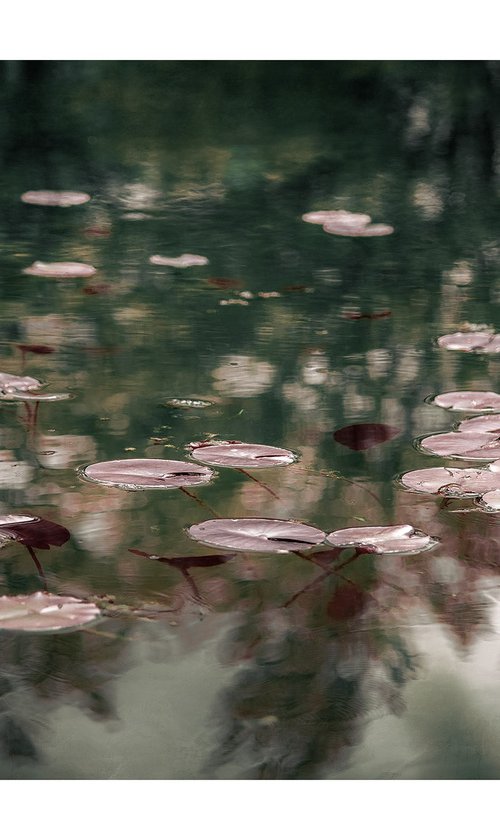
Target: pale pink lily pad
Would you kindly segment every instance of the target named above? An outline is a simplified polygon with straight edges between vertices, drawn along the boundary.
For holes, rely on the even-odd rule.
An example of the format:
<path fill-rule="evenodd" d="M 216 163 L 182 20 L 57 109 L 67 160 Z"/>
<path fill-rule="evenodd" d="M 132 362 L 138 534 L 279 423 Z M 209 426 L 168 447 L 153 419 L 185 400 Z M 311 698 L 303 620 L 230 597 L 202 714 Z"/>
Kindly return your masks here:
<path fill-rule="evenodd" d="M 239 468 L 264 468 L 287 465 L 297 461 L 297 456 L 292 452 L 285 449 L 269 446 L 239 442 L 234 444 L 228 443 L 201 446 L 192 450 L 192 459 L 214 466 L 223 466 Z"/>
<path fill-rule="evenodd" d="M 358 213 L 353 213 L 343 210 L 320 210 L 307 213 L 301 216 L 304 222 L 323 225 L 333 223 L 342 224 L 346 226 L 357 227 L 367 226 L 371 222 L 371 218 L 368 214 Z"/>
<path fill-rule="evenodd" d="M 5 393 L 0 392 L 0 400 L 4 401 L 21 402 L 56 402 L 74 398 L 72 394 L 67 392 L 55 393 L 37 393 L 25 391 L 25 392 L 10 391 Z"/>
<path fill-rule="evenodd" d="M 453 391 L 437 395 L 428 400 L 433 404 L 442 408 L 458 411 L 483 412 L 483 411 L 500 412 L 500 395 L 495 392 L 485 391 Z"/>
<path fill-rule="evenodd" d="M 491 343 L 493 338 L 495 337 L 493 333 L 485 332 L 457 332 L 439 337 L 437 341 L 438 345 L 446 349 L 467 352 L 473 352 L 479 350 L 483 350 Z M 492 352 L 498 352 L 500 349 L 499 347 Z M 495 348 L 498 346 L 495 342 Z"/>
<path fill-rule="evenodd" d="M 489 415 L 481 415 L 461 421 L 457 427 L 457 431 L 463 432 L 468 431 L 494 433 L 500 437 L 500 415 Z"/>
<path fill-rule="evenodd" d="M 323 226 L 323 230 L 330 234 L 348 237 L 377 237 L 389 235 L 395 231 L 391 225 L 381 224 L 361 225 L 357 226 L 349 223 L 337 222 L 329 222 Z"/>
<path fill-rule="evenodd" d="M 175 258 L 158 255 L 154 255 L 149 258 L 149 262 L 154 265 L 167 266 L 178 268 L 186 268 L 196 266 L 203 266 L 208 264 L 209 260 L 204 256 L 189 254 L 183 254 L 180 256 Z"/>
<path fill-rule="evenodd" d="M 407 489 L 415 492 L 459 498 L 476 497 L 491 490 L 500 489 L 500 476 L 489 469 L 468 469 L 444 467 L 431 468 L 409 471 L 400 478 L 400 483 Z"/>
<path fill-rule="evenodd" d="M 188 535 L 195 540 L 211 546 L 227 548 L 244 552 L 249 551 L 272 553 L 284 553 L 309 549 L 323 542 L 326 536 L 323 531 L 296 521 L 253 518 L 227 519 L 208 520 L 192 526 L 187 530 Z"/>
<path fill-rule="evenodd" d="M 40 381 L 28 376 L 18 376 L 5 373 L 0 373 L 0 391 L 4 394 L 33 391 L 43 387 L 43 385 Z"/>
<path fill-rule="evenodd" d="M 123 459 L 96 463 L 86 467 L 79 472 L 82 477 L 91 481 L 110 486 L 119 487 L 123 489 L 162 489 L 179 488 L 206 484 L 214 477 L 214 472 L 206 467 L 187 462 L 158 459 Z"/>
<path fill-rule="evenodd" d="M 48 206 L 67 207 L 81 205 L 91 200 L 91 196 L 85 192 L 71 191 L 60 191 L 39 190 L 35 191 L 27 191 L 21 195 L 21 201 L 24 203 L 41 206 Z"/>
<path fill-rule="evenodd" d="M 77 262 L 66 262 L 46 263 L 39 261 L 35 261 L 32 265 L 23 270 L 23 274 L 32 276 L 67 279 L 74 278 L 86 278 L 94 275 L 97 270 L 94 266 Z"/>
<path fill-rule="evenodd" d="M 82 601 L 73 597 L 56 595 L 44 592 L 37 592 L 29 595 L 5 596 L 0 597 L 0 629 L 15 631 L 38 632 L 53 632 L 61 630 L 76 630 L 96 620 L 100 614 L 99 608 L 93 603 Z"/>
<path fill-rule="evenodd" d="M 499 433 L 483 432 L 472 429 L 433 435 L 421 439 L 418 446 L 423 452 L 444 457 L 460 458 L 466 460 L 476 460 L 487 461 L 500 458 L 500 442 Z"/>
<path fill-rule="evenodd" d="M 388 554 L 412 554 L 431 549 L 437 544 L 436 540 L 420 531 L 416 530 L 410 525 L 375 527 L 369 526 L 350 528 L 337 530 L 327 535 L 326 542 L 337 547 L 355 547 L 368 549 L 371 553 Z"/>

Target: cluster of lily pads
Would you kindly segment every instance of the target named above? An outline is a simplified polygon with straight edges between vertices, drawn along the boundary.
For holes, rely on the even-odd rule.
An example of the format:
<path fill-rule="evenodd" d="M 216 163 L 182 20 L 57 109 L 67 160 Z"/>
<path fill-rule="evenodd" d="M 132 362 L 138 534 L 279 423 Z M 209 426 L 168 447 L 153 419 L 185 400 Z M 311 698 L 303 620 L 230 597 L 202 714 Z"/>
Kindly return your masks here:
<path fill-rule="evenodd" d="M 186 532 L 194 541 L 216 548 L 282 554 L 293 552 L 299 555 L 325 544 L 340 549 L 354 547 L 357 553 L 393 554 L 414 554 L 434 548 L 437 540 L 409 525 L 371 526 L 341 529 L 328 533 L 300 521 L 265 518 L 222 518 L 216 517 L 191 526 Z M 205 503 L 187 489 L 208 484 L 216 475 L 211 467 L 236 469 L 254 480 L 258 481 L 248 470 L 291 465 L 299 459 L 295 453 L 281 448 L 238 441 L 199 441 L 187 445 L 190 461 L 141 458 L 123 459 L 94 463 L 78 470 L 81 479 L 102 485 L 130 491 L 168 489 L 178 489 L 205 507 Z M 0 597 L 0 627 L 5 629 L 47 631 L 76 629 L 96 620 L 101 614 L 99 607 L 91 602 L 44 592 L 29 595 Z M 69 538 L 69 531 L 55 523 L 27 514 L 9 514 L 0 518 L 0 546 L 15 541 L 25 544 L 45 584 L 45 578 L 34 548 L 48 549 L 52 545 L 63 545 Z M 322 225 L 326 232 L 342 236 L 373 237 L 391 234 L 394 229 L 388 225 L 372 224 L 370 215 L 338 210 L 308 213 L 303 216 L 304 221 Z M 67 399 L 69 394 L 47 394 L 42 391 L 44 384 L 30 377 L 0 373 L 0 399 L 38 404 L 44 400 Z M 42 206 L 70 207 L 90 201 L 89 194 L 67 191 L 29 191 L 20 197 L 24 203 Z M 26 275 L 67 278 L 92 276 L 97 270 L 92 266 L 80 263 L 45 263 L 37 261 L 23 271 Z M 180 268 L 207 265 L 207 257 L 184 253 L 179 257 L 152 256 L 149 261 L 154 265 Z M 378 439 L 389 440 L 397 432 L 372 423 L 371 435 Z M 357 440 L 353 443 L 348 429 L 343 436 L 339 431 L 338 440 L 353 448 L 367 448 Z M 274 491 L 259 481 L 260 485 L 275 496 Z"/>

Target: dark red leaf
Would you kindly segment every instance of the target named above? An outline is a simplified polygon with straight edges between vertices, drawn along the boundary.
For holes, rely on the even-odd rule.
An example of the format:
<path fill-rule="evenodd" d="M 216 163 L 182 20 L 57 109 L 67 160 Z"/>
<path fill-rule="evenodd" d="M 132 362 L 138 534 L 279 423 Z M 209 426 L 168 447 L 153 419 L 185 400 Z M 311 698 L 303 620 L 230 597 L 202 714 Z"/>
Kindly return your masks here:
<path fill-rule="evenodd" d="M 218 554 L 195 556 L 181 556 L 169 558 L 147 553 L 137 549 L 129 549 L 130 552 L 143 557 L 170 565 L 179 569 L 184 569 L 194 567 L 207 567 L 219 565 L 235 558 L 237 554 Z"/>
<path fill-rule="evenodd" d="M 216 288 L 223 289 L 231 289 L 242 288 L 243 284 L 241 280 L 228 278 L 208 278 L 206 282 L 212 286 Z"/>
<path fill-rule="evenodd" d="M 0 527 L 0 533 L 5 534 L 28 547 L 49 550 L 51 546 L 61 546 L 66 543 L 70 536 L 70 532 L 62 526 L 49 520 L 38 518 L 34 518 L 32 521 L 2 525 Z"/>
<path fill-rule="evenodd" d="M 365 450 L 391 440 L 400 434 L 400 429 L 383 424 L 375 423 L 363 423 L 350 425 L 337 430 L 333 434 L 334 440 L 342 445 L 347 447 L 355 451 Z"/>
<path fill-rule="evenodd" d="M 371 313 L 347 312 L 343 313 L 342 317 L 346 319 L 354 320 L 367 319 L 371 319 L 371 320 L 389 317 L 393 314 L 390 310 L 382 310 L 382 311 Z"/>
<path fill-rule="evenodd" d="M 346 583 L 338 588 L 329 602 L 327 608 L 327 613 L 330 618 L 339 621 L 345 621 L 353 618 L 363 610 L 368 596 L 354 584 L 350 583 Z"/>
<path fill-rule="evenodd" d="M 55 348 L 47 345 L 27 344 L 18 344 L 17 346 L 19 350 L 24 353 L 29 352 L 36 354 L 49 354 L 55 352 Z"/>
<path fill-rule="evenodd" d="M 111 288 L 111 284 L 95 284 L 91 285 L 83 286 L 82 292 L 87 295 L 93 295 L 106 294 L 110 292 Z"/>

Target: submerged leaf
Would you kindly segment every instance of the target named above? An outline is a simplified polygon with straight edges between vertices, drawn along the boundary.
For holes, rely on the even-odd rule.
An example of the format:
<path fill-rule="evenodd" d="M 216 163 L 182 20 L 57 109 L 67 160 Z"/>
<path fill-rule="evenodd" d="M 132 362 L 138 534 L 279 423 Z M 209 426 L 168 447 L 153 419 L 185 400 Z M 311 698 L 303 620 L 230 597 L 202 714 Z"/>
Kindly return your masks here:
<path fill-rule="evenodd" d="M 61 546 L 66 543 L 70 536 L 70 532 L 64 527 L 49 520 L 26 514 L 0 515 L 0 538 L 4 537 L 14 540 L 32 548 L 49 550 L 51 546 Z"/>
<path fill-rule="evenodd" d="M 28 204 L 43 206 L 50 206 L 65 207 L 81 205 L 91 200 L 91 196 L 84 192 L 72 191 L 62 191 L 39 190 L 35 191 L 27 191 L 21 195 L 21 201 Z"/>
<path fill-rule="evenodd" d="M 325 533 L 315 528 L 296 521 L 259 518 L 244 518 L 240 519 L 226 519 L 208 520 L 192 526 L 187 530 L 188 535 L 197 541 L 210 545 L 242 551 L 285 553 L 292 551 L 306 550 L 323 542 L 325 538 Z"/>
<path fill-rule="evenodd" d="M 237 289 L 243 287 L 243 283 L 240 279 L 222 278 L 208 278 L 206 282 L 210 285 L 216 288 L 221 289 Z"/>
<path fill-rule="evenodd" d="M 34 276 L 54 278 L 83 278 L 92 276 L 98 271 L 94 266 L 75 262 L 68 262 L 46 263 L 39 261 L 35 261 L 30 267 L 23 269 L 23 274 Z"/>
<path fill-rule="evenodd" d="M 137 549 L 128 549 L 130 553 L 163 563 L 179 569 L 187 569 L 193 567 L 210 567 L 220 565 L 235 558 L 237 554 L 219 554 L 192 556 L 188 556 L 166 557 L 149 554 Z"/>
<path fill-rule="evenodd" d="M 0 629 L 31 632 L 52 631 L 71 629 L 77 629 L 93 621 L 101 614 L 99 608 L 93 603 L 84 601 L 68 596 L 56 595 L 44 592 L 38 592 L 28 595 L 6 596 L 0 597 Z"/>
<path fill-rule="evenodd" d="M 35 354 L 41 354 L 39 355 L 50 354 L 55 352 L 56 348 L 48 345 L 28 344 L 18 344 L 17 347 L 23 353 L 29 352 Z"/>
<path fill-rule="evenodd" d="M 368 598 L 367 594 L 360 589 L 357 585 L 349 582 L 338 587 L 327 605 L 327 613 L 329 617 L 337 621 L 346 621 L 352 619 L 364 609 Z"/>
<path fill-rule="evenodd" d="M 123 459 L 96 463 L 85 467 L 80 473 L 82 477 L 91 481 L 110 486 L 120 487 L 124 489 L 168 489 L 206 484 L 214 477 L 214 472 L 206 467 L 181 461 L 157 459 Z"/>
<path fill-rule="evenodd" d="M 391 440 L 400 434 L 400 429 L 385 424 L 375 423 L 361 423 L 347 426 L 335 431 L 333 435 L 335 441 L 355 451 L 365 450 L 377 445 L 387 442 Z"/>

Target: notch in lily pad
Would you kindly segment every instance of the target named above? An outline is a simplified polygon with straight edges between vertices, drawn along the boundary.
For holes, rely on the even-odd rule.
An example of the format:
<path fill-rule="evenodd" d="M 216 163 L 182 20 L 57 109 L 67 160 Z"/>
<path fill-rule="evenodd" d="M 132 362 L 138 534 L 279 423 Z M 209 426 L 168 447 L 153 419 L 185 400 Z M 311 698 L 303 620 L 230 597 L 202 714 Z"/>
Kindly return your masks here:
<path fill-rule="evenodd" d="M 0 597 L 0 630 L 44 633 L 52 633 L 60 631 L 71 631 L 78 630 L 94 622 L 100 617 L 101 613 L 96 604 L 69 596 L 53 594 L 39 591 L 28 595 L 5 595 Z"/>
<path fill-rule="evenodd" d="M 157 459 L 124 459 L 93 463 L 77 470 L 80 477 L 91 482 L 130 491 L 179 489 L 202 506 L 210 510 L 209 506 L 194 494 L 189 492 L 186 488 L 208 484 L 213 478 L 215 473 L 207 467 L 182 461 Z"/>
<path fill-rule="evenodd" d="M 321 530 L 294 520 L 285 520 L 261 518 L 240 518 L 238 519 L 224 519 L 208 520 L 194 525 L 187 529 L 188 535 L 198 542 L 218 548 L 230 549 L 243 552 L 260 552 L 281 554 L 308 550 L 324 542 L 326 534 Z"/>
<path fill-rule="evenodd" d="M 365 553 L 386 554 L 415 554 L 430 550 L 436 546 L 439 541 L 408 524 L 391 526 L 366 526 L 336 530 L 327 535 L 326 542 L 337 547 L 354 547 L 361 550 Z"/>

